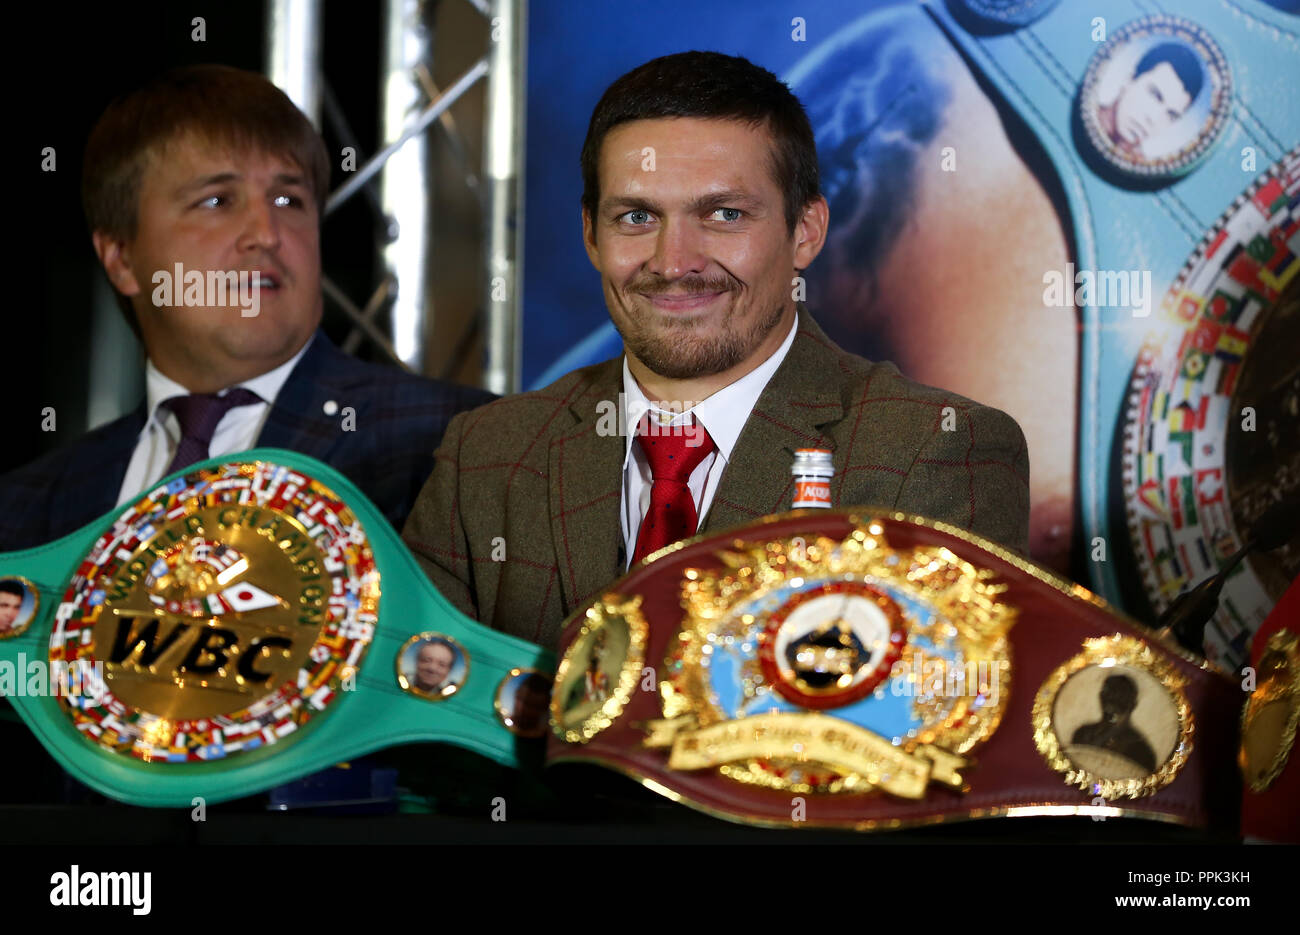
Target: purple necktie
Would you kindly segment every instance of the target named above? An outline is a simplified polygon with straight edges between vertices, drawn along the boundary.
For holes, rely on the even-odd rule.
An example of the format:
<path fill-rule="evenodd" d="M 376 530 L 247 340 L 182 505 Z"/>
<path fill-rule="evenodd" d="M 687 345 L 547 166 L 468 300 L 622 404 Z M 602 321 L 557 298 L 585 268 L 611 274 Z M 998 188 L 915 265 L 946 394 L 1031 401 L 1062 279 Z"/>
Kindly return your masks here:
<path fill-rule="evenodd" d="M 164 474 L 168 474 L 209 457 L 209 446 L 216 428 L 225 414 L 232 408 L 256 404 L 263 401 L 255 392 L 242 387 L 235 387 L 222 396 L 214 394 L 196 394 L 174 397 L 164 400 L 160 405 L 169 409 L 176 415 L 180 425 L 182 437 L 175 454 Z"/>

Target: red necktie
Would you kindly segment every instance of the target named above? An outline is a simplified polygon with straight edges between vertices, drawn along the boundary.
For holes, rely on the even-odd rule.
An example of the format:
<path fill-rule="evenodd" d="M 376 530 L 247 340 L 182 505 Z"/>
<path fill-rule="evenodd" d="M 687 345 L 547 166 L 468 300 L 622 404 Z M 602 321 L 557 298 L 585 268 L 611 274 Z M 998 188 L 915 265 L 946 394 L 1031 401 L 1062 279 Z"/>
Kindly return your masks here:
<path fill-rule="evenodd" d="M 649 417 L 644 416 L 638 426 L 636 442 L 641 446 L 652 471 L 653 481 L 649 506 L 640 526 L 632 562 L 636 563 L 652 552 L 695 533 L 698 520 L 697 513 L 688 483 L 691 474 L 706 457 L 715 450 L 715 444 L 701 424 L 651 427 Z"/>

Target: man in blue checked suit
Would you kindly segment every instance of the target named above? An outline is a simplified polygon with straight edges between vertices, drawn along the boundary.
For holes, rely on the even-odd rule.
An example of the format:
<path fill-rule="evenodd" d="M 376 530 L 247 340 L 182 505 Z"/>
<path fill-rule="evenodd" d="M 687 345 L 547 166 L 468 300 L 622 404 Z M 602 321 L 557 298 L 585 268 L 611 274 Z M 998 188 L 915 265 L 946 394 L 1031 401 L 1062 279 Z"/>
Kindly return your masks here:
<path fill-rule="evenodd" d="M 260 75 L 221 66 L 197 66 L 170 71 L 110 105 L 87 141 L 82 197 L 96 252 L 146 353 L 146 398 L 133 412 L 0 479 L 0 552 L 40 545 L 73 531 L 133 497 L 166 474 L 201 459 L 264 446 L 296 450 L 328 463 L 348 475 L 399 529 L 433 466 L 433 453 L 451 416 L 492 399 L 490 394 L 359 361 L 336 349 L 319 328 L 322 312 L 319 230 L 330 170 L 324 143 L 306 118 L 282 92 Z"/>

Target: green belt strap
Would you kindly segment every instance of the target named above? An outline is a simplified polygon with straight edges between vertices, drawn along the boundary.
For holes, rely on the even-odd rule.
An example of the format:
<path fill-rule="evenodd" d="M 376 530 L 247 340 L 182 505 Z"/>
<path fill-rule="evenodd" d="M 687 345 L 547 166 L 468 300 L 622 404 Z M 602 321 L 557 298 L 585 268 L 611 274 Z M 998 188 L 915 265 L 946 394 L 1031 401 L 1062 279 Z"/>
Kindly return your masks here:
<path fill-rule="evenodd" d="M 18 617 L 0 636 L 0 688 L 46 748 L 71 775 L 106 795 L 141 806 L 180 806 L 246 796 L 386 746 L 419 741 L 448 742 L 516 768 L 522 747 L 545 730 L 544 700 L 555 661 L 550 651 L 480 625 L 458 612 L 435 590 L 383 515 L 342 474 L 307 456 L 277 449 L 257 450 L 205 461 L 159 482 L 139 499 L 46 546 L 0 555 L 0 579 L 17 579 L 26 590 Z M 412 664 L 424 648 L 426 680 L 419 683 Z"/>

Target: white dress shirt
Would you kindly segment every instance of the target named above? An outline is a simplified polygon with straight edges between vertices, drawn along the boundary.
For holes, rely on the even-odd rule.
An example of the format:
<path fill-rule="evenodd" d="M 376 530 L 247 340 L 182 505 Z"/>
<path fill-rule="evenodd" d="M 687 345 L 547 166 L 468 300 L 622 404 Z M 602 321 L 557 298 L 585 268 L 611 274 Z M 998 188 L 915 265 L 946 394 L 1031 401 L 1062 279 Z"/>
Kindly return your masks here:
<path fill-rule="evenodd" d="M 147 418 L 128 466 L 118 500 L 119 504 L 131 500 L 162 477 L 175 454 L 181 439 L 179 420 L 169 408 L 163 408 L 160 403 L 172 397 L 190 395 L 187 389 L 164 375 L 148 360 L 146 367 L 146 390 Z M 209 448 L 210 458 L 253 448 L 265 424 L 272 403 L 290 374 L 311 343 L 310 339 L 290 360 L 268 372 L 238 384 L 257 394 L 263 402 L 230 408 L 216 426 Z M 224 396 L 229 388 L 218 393 Z"/>
<path fill-rule="evenodd" d="M 691 474 L 688 482 L 701 527 L 739 436 L 763 390 L 789 351 L 797 330 L 797 317 L 781 346 L 759 366 L 690 409 L 680 413 L 667 412 L 650 403 L 631 372 L 625 354 L 623 362 L 623 416 L 627 434 L 623 471 L 621 525 L 626 555 L 625 569 L 630 566 L 641 524 L 649 506 L 653 479 L 650 466 L 639 444 L 635 444 L 635 432 L 641 416 L 648 411 L 651 419 L 662 425 L 674 425 L 688 420 L 692 415 L 714 441 L 715 451 L 704 458 Z"/>

